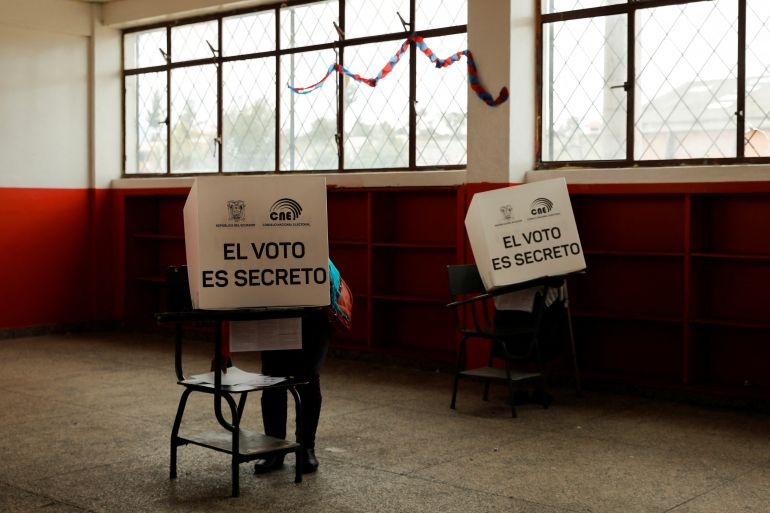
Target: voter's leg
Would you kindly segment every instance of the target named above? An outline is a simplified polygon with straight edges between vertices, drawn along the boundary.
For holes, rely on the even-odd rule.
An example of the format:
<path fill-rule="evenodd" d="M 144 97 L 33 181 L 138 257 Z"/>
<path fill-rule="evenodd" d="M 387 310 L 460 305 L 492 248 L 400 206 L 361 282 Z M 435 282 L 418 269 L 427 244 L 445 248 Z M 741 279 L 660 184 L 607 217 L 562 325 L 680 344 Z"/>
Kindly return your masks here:
<path fill-rule="evenodd" d="M 326 361 L 332 330 L 325 313 L 318 311 L 304 318 L 302 327 L 303 333 L 302 367 L 300 378 L 308 383 L 297 387 L 302 402 L 303 412 L 303 428 L 302 439 L 305 452 L 302 471 L 306 473 L 315 472 L 319 466 L 315 453 L 316 434 L 319 423 L 322 403 L 322 397 L 320 383 L 320 371 Z"/>
<path fill-rule="evenodd" d="M 326 359 L 332 330 L 324 313 L 318 310 L 302 318 L 302 351 L 268 351 L 262 353 L 262 373 L 275 376 L 292 376 L 307 383 L 296 386 L 301 401 L 303 416 L 303 432 L 296 437 L 302 441 L 305 453 L 302 466 L 302 473 L 316 472 L 318 465 L 318 461 L 315 455 L 315 439 L 320 417 L 322 398 L 320 387 L 320 371 Z M 266 434 L 279 438 L 286 438 L 287 394 L 285 389 L 264 390 L 262 397 L 262 415 Z M 283 456 L 262 458 L 255 461 L 255 473 L 263 473 L 280 468 L 283 463 Z"/>
<path fill-rule="evenodd" d="M 320 376 L 313 376 L 308 383 L 297 387 L 302 403 L 303 417 L 303 426 L 302 441 L 305 452 L 302 471 L 305 473 L 315 472 L 318 467 L 318 461 L 315 454 L 315 443 L 316 433 L 320 417 L 322 398 L 320 388 Z"/>
<path fill-rule="evenodd" d="M 265 389 L 261 395 L 262 415 L 265 434 L 277 438 L 286 439 L 287 405 L 287 392 L 285 388 Z M 262 355 L 262 374 L 274 376 L 291 376 L 291 362 L 299 356 L 299 351 L 264 351 Z M 267 455 L 263 458 L 255 459 L 255 473 L 260 474 L 279 469 L 283 466 L 284 454 L 279 455 Z"/>

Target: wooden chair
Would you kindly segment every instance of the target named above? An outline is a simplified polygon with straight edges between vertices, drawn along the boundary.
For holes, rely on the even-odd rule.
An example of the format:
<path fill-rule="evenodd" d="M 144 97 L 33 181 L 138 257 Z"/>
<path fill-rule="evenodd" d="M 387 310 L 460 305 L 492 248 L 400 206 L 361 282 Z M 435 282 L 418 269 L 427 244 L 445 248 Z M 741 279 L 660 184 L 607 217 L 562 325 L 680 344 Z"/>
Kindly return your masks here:
<path fill-rule="evenodd" d="M 515 394 L 517 387 L 524 382 L 534 382 L 542 407 L 547 408 L 551 399 L 545 388 L 546 384 L 539 338 L 549 289 L 557 289 L 564 284 L 564 277 L 544 278 L 502 288 L 493 292 L 486 291 L 476 265 L 448 265 L 449 291 L 454 301 L 448 305 L 454 312 L 457 328 L 461 336 L 452 388 L 451 408 L 455 409 L 459 379 L 469 379 L 484 382 L 483 400 L 488 400 L 490 382 L 501 382 L 507 384 L 512 417 L 517 417 Z M 539 291 L 534 294 L 531 314 L 512 316 L 515 322 L 506 322 L 506 311 L 496 311 L 491 301 L 494 296 L 539 286 Z M 468 341 L 484 342 L 488 348 L 487 366 L 470 369 L 466 368 Z M 501 361 L 503 366 L 494 366 L 495 360 Z M 576 360 L 574 360 L 577 379 Z"/>

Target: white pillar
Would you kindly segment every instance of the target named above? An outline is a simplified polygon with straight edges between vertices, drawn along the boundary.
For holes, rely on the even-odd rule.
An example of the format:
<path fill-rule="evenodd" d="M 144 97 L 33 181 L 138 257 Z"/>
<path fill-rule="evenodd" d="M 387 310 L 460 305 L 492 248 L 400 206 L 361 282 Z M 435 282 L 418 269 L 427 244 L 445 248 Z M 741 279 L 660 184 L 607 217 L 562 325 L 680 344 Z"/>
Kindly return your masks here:
<path fill-rule="evenodd" d="M 110 181 L 120 177 L 122 172 L 122 77 L 121 32 L 117 29 L 105 27 L 100 21 L 102 5 L 93 5 L 91 48 L 91 85 L 90 89 L 92 142 L 91 157 L 92 166 L 91 173 L 91 187 L 102 188 L 109 187 Z"/>
<path fill-rule="evenodd" d="M 491 107 L 482 102 L 471 90 L 468 102 L 468 183 L 513 183 L 523 182 L 525 172 L 533 170 L 535 149 L 535 5 L 533 1 L 513 0 L 469 0 L 468 11 L 468 34 L 469 48 L 473 53 L 478 69 L 481 82 L 495 98 L 503 86 L 509 87 L 510 97 L 507 102 L 497 107 Z"/>

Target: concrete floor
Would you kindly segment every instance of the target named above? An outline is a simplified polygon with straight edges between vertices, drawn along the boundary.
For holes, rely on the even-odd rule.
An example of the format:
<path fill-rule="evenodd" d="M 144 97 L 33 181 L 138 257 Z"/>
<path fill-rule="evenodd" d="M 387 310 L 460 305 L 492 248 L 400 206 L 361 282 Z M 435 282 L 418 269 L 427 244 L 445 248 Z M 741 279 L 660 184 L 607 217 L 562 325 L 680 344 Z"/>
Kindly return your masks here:
<path fill-rule="evenodd" d="M 181 388 L 174 382 L 171 340 L 155 336 L 112 333 L 49 336 L 0 340 L 0 512 L 71 512 L 94 511 L 135 512 L 303 511 L 314 512 L 481 512 L 552 513 L 581 512 L 770 513 L 770 415 L 711 409 L 593 392 L 578 400 L 571 390 L 555 390 L 555 403 L 547 411 L 535 406 L 521 406 L 518 419 L 510 419 L 502 388 L 493 388 L 489 403 L 481 402 L 479 385 L 463 381 L 456 411 L 449 410 L 450 380 L 449 375 L 339 359 L 329 360 L 322 377 L 325 401 L 318 437 L 319 472 L 294 485 L 292 457 L 280 472 L 255 477 L 250 464 L 241 464 L 241 498 L 231 498 L 228 456 L 191 445 L 179 448 L 179 479 L 168 479 L 169 435 Z M 192 395 L 181 432 L 214 428 L 210 396 Z M 188 355 L 192 371 L 204 372 L 210 358 L 206 344 L 194 341 Z M 259 401 L 251 397 L 244 425 L 260 431 Z M 257 356 L 238 357 L 236 366 L 257 371 Z"/>

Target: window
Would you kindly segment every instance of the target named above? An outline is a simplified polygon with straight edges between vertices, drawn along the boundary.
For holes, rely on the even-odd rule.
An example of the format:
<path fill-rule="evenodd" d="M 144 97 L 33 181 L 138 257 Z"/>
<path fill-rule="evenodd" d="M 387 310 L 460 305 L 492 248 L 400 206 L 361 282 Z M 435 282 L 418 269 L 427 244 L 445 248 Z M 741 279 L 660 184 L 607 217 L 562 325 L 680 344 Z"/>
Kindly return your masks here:
<path fill-rule="evenodd" d="M 125 175 L 462 168 L 466 163 L 467 81 L 465 64 L 438 69 L 412 44 L 397 64 L 374 88 L 333 71 L 323 86 L 307 94 L 296 94 L 286 86 L 305 87 L 318 82 L 336 62 L 361 77 L 376 77 L 413 31 L 423 36 L 431 49 L 442 58 L 467 48 L 467 0 L 323 0 L 294 2 L 127 30 L 123 33 L 124 115 L 124 171 Z"/>
<path fill-rule="evenodd" d="M 765 0 L 541 0 L 540 133 L 537 158 L 541 168 L 569 165 L 614 166 L 702 163 L 769 162 L 770 150 L 770 3 Z"/>

